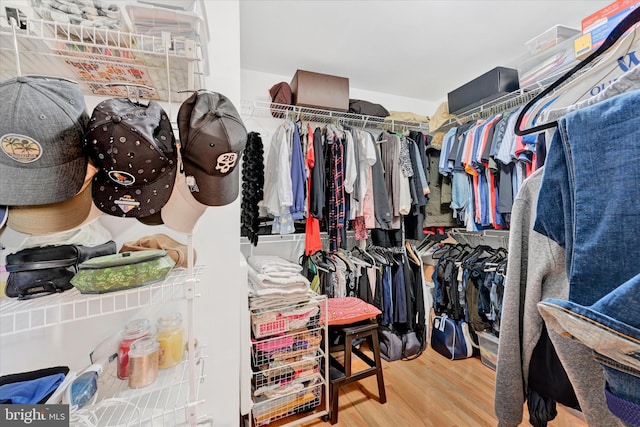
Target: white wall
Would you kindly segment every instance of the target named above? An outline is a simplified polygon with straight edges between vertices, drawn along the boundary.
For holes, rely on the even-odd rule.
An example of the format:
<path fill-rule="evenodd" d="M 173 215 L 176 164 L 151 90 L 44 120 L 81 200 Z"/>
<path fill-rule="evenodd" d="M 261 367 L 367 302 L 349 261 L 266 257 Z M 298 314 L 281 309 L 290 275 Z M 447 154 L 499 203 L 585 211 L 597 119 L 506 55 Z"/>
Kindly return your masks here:
<path fill-rule="evenodd" d="M 431 115 L 436 111 L 438 104 L 420 99 L 404 97 L 386 93 L 363 90 L 357 88 L 349 87 L 349 97 L 353 99 L 360 99 L 380 104 L 390 111 L 395 111 L 412 112 L 421 115 Z M 245 69 L 241 69 L 242 83 L 242 99 L 259 100 L 266 101 L 270 100 L 268 92 L 270 87 L 279 82 L 283 81 L 290 82 L 296 70 L 292 70 L 291 74 L 287 76 L 256 71 Z"/>

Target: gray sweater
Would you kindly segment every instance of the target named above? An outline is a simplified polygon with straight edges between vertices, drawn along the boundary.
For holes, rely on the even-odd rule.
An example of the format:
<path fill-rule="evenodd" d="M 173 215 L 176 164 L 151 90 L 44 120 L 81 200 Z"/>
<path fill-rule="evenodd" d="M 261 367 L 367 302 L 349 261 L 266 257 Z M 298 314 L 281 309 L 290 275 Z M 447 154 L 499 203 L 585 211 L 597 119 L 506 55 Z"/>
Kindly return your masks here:
<path fill-rule="evenodd" d="M 523 406 L 526 395 L 529 364 L 533 350 L 541 335 L 543 320 L 538 311 L 536 304 L 546 298 L 566 299 L 570 290 L 565 269 L 565 252 L 557 243 L 533 230 L 538 196 L 543 170 L 539 169 L 524 182 L 514 201 L 512 212 L 507 270 L 503 300 L 503 306 L 498 354 L 494 407 L 500 426 L 517 426 L 522 422 Z M 578 400 L 590 426 L 619 426 L 608 410 L 603 413 L 604 395 L 578 389 L 576 379 L 591 377 L 591 382 L 598 382 L 597 378 L 603 379 L 602 370 L 593 361 L 593 366 L 583 365 L 586 358 L 580 357 L 580 366 L 564 366 L 575 390 Z M 561 361 L 566 362 L 566 350 L 558 352 Z M 552 342 L 557 346 L 558 340 L 552 335 Z"/>

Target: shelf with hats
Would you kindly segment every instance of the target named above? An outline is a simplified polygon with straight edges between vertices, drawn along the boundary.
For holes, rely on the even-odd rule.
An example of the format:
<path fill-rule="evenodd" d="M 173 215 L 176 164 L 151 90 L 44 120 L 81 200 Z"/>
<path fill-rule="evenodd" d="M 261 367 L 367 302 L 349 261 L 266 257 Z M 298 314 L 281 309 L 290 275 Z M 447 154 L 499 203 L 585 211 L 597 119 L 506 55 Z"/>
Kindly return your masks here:
<path fill-rule="evenodd" d="M 206 72 L 205 52 L 197 40 L 183 37 L 172 38 L 168 32 L 160 36 L 129 33 L 111 29 L 99 28 L 33 19 L 28 19 L 25 28 L 0 26 L 0 80 L 22 75 L 42 75 L 45 69 L 47 75 L 77 81 L 85 94 L 98 96 L 119 97 L 129 96 L 125 87 L 104 85 L 115 82 L 140 85 L 140 98 L 182 102 L 188 95 L 177 91 L 200 87 L 200 80 Z"/>
<path fill-rule="evenodd" d="M 86 419 L 93 419 L 93 425 L 103 425 L 107 426 L 120 425 L 132 426 L 153 425 L 184 425 L 189 418 L 189 413 L 191 406 L 202 403 L 197 397 L 200 391 L 200 385 L 206 378 L 205 369 L 206 353 L 204 347 L 196 347 L 194 356 L 196 368 L 195 399 L 190 399 L 190 384 L 188 359 L 186 352 L 182 362 L 172 367 L 159 370 L 156 378 L 152 384 L 139 388 L 130 388 L 128 380 L 122 380 L 117 377 L 116 363 L 110 363 L 98 380 L 96 402 L 71 413 L 71 425 L 86 425 L 82 421 Z"/>
<path fill-rule="evenodd" d="M 202 272 L 203 266 L 194 266 L 192 274 L 185 268 L 174 268 L 169 274 L 164 281 L 132 289 L 102 294 L 82 294 L 75 288 L 58 294 L 30 300 L 20 300 L 9 298 L 0 298 L 0 336 L 8 335 L 75 321 L 98 317 L 107 314 L 126 311 L 153 305 L 159 305 L 173 301 L 187 299 L 192 294 Z"/>
<path fill-rule="evenodd" d="M 340 123 L 346 125 L 362 128 L 370 128 L 385 129 L 394 132 L 399 132 L 412 130 L 428 132 L 428 122 L 416 122 L 373 116 L 364 115 L 353 113 L 306 107 L 274 103 L 266 101 L 254 100 L 246 100 L 242 100 L 241 109 L 243 117 L 247 118 L 252 117 L 268 117 L 289 120 L 299 120 L 320 123 Z"/>

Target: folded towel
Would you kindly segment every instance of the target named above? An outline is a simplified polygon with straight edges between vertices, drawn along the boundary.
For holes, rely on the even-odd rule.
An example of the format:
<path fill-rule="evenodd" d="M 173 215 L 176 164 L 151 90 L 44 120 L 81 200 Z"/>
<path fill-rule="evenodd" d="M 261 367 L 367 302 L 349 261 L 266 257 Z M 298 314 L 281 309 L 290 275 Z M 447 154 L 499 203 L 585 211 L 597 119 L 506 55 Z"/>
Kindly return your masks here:
<path fill-rule="evenodd" d="M 295 304 L 306 301 L 317 296 L 317 294 L 310 290 L 292 292 L 284 294 L 280 292 L 270 293 L 260 295 L 255 293 L 250 287 L 249 308 L 253 310 L 268 308 L 276 306 L 283 306 L 289 304 Z"/>
<path fill-rule="evenodd" d="M 283 272 L 287 272 L 298 273 L 302 271 L 302 267 L 301 266 L 278 256 L 251 256 L 247 258 L 248 264 L 254 268 L 259 273 L 266 274 L 264 273 Z"/>
<path fill-rule="evenodd" d="M 270 287 L 281 288 L 290 288 L 299 287 L 303 289 L 310 287 L 310 283 L 307 278 L 299 274 L 293 274 L 283 277 L 266 274 L 260 274 L 249 265 L 248 272 L 249 280 L 260 288 Z"/>

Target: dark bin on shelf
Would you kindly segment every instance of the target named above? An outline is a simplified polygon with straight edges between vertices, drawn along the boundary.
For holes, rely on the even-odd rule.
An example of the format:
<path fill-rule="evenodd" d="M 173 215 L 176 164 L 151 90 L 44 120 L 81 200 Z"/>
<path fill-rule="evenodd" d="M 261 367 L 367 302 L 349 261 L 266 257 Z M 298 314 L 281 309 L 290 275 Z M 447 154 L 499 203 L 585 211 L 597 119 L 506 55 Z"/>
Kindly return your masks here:
<path fill-rule="evenodd" d="M 460 113 L 481 105 L 509 93 L 519 89 L 519 82 L 517 70 L 503 67 L 496 67 L 490 71 L 452 91 L 448 93 L 448 99 L 449 113 L 454 114 Z"/>

